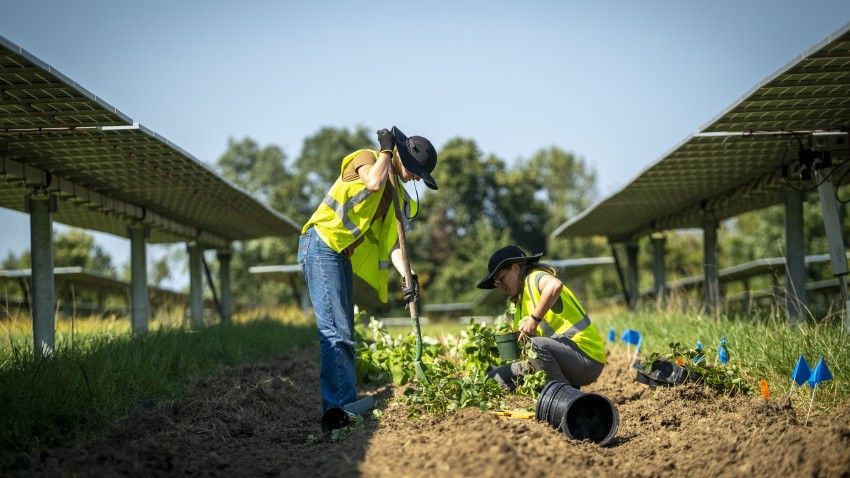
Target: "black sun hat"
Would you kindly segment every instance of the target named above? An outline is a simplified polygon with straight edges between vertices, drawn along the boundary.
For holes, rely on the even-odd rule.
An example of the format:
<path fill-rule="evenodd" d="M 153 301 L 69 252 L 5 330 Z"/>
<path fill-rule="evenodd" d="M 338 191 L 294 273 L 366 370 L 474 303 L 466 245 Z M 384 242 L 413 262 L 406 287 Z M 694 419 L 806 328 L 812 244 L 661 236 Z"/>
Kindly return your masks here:
<path fill-rule="evenodd" d="M 488 265 L 489 274 L 483 280 L 478 283 L 477 287 L 481 289 L 492 289 L 496 287 L 494 281 L 496 273 L 504 267 L 520 262 L 533 263 L 538 262 L 543 253 L 528 255 L 518 247 L 514 245 L 508 245 L 498 250 L 492 254 L 489 260 Z"/>
<path fill-rule="evenodd" d="M 431 175 L 437 163 L 437 154 L 435 149 L 429 140 L 420 136 L 414 136 L 408 137 L 393 125 L 392 131 L 402 164 L 411 173 L 422 179 L 428 187 L 434 190 L 438 189 L 437 183 Z"/>

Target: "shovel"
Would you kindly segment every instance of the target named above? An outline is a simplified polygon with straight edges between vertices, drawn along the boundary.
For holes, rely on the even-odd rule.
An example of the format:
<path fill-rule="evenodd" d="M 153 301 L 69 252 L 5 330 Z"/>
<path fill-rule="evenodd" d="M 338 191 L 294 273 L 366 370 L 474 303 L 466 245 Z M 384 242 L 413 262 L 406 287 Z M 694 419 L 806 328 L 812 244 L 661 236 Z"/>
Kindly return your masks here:
<path fill-rule="evenodd" d="M 399 247 L 402 258 L 405 284 L 411 284 L 412 279 L 410 269 L 405 236 L 404 226 L 402 220 L 402 211 L 398 196 L 398 192 L 400 187 L 400 183 L 396 176 L 395 172 L 391 170 L 389 176 L 390 182 L 394 189 L 393 196 L 393 202 L 395 214 Z M 421 383 L 428 384 L 424 364 L 422 361 L 422 341 L 418 311 L 417 301 L 414 300 L 408 304 L 416 339 L 416 344 L 414 364 L 416 376 Z"/>

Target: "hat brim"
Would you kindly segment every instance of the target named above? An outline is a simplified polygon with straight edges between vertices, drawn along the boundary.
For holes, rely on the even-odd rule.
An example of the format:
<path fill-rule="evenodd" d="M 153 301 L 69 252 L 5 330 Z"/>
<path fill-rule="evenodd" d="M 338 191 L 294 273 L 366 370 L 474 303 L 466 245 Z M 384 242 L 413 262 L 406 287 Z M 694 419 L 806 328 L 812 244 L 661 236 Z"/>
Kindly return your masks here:
<path fill-rule="evenodd" d="M 515 257 L 506 259 L 500 262 L 488 276 L 478 283 L 477 288 L 482 289 L 492 289 L 496 288 L 495 281 L 495 276 L 501 269 L 514 263 L 519 263 L 523 262 L 530 263 L 535 263 L 539 261 L 543 254 L 542 253 L 520 257 Z"/>
<path fill-rule="evenodd" d="M 392 131 L 402 164 L 409 172 L 422 179 L 428 187 L 434 190 L 438 189 L 437 184 L 430 172 L 426 170 L 424 166 L 416 160 L 407 148 L 408 141 L 408 137 L 396 127 L 393 126 Z"/>

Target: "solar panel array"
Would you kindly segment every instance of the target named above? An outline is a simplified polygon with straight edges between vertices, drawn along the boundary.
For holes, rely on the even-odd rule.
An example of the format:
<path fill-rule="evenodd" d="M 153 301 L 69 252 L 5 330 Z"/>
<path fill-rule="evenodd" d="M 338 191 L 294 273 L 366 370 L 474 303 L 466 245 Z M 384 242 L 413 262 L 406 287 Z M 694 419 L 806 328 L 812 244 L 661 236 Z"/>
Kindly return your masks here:
<path fill-rule="evenodd" d="M 633 238 L 653 231 L 701 226 L 705 218 L 724 219 L 747 211 L 759 209 L 781 202 L 786 183 L 780 172 L 781 164 L 796 158 L 798 144 L 790 135 L 776 134 L 784 132 L 815 133 L 835 133 L 850 128 L 850 23 L 842 29 L 772 75 L 704 127 L 699 134 L 693 135 L 675 147 L 621 190 L 595 204 L 554 231 L 551 237 L 602 235 L 617 239 Z M 831 151 L 834 161 L 843 162 L 850 159 L 846 134 L 812 136 L 816 145 Z M 846 165 L 832 177 L 848 182 L 850 174 L 843 176 Z"/>
<path fill-rule="evenodd" d="M 200 161 L 162 137 L 132 120 L 23 49 L 0 36 L 0 191 L 0 206 L 25 212 L 24 197 L 36 188 L 54 192 L 62 199 L 54 217 L 59 222 L 127 237 L 127 224 L 138 222 L 151 226 L 150 242 L 200 241 L 214 247 L 223 247 L 228 241 L 268 236 L 297 234 L 299 227 L 294 222 L 260 203 L 244 191 L 220 177 Z"/>
<path fill-rule="evenodd" d="M 54 272 L 54 282 L 58 289 L 69 289 L 73 285 L 76 291 L 89 291 L 112 294 L 127 297 L 130 293 L 130 282 L 120 280 L 92 271 L 88 271 L 81 267 L 55 267 Z M 176 291 L 148 285 L 148 293 L 158 300 L 164 300 L 186 303 L 187 295 Z M 11 282 L 30 281 L 32 277 L 31 269 L 19 269 L 17 270 L 0 270 L 0 283 Z"/>

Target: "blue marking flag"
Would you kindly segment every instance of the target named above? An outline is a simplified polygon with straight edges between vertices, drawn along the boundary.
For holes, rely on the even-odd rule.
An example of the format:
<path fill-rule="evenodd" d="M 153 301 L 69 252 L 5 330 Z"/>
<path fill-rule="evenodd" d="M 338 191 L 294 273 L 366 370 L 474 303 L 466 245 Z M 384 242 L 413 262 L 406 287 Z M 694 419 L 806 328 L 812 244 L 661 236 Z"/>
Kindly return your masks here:
<path fill-rule="evenodd" d="M 798 386 L 802 386 L 805 382 L 809 380 L 811 375 L 811 370 L 809 365 L 802 354 L 801 354 L 797 361 L 795 368 L 792 375 L 792 379 Z"/>
<path fill-rule="evenodd" d="M 694 364 L 704 361 L 704 353 L 703 346 L 701 342 L 702 341 L 697 341 L 695 347 L 695 349 L 698 355 L 694 356 L 692 360 Z"/>
<path fill-rule="evenodd" d="M 611 327 L 608 334 L 608 338 L 607 340 L 612 343 L 616 341 L 616 335 L 614 327 Z"/>
<path fill-rule="evenodd" d="M 628 344 L 634 345 L 638 345 L 641 341 L 641 334 L 639 331 L 631 329 L 627 329 L 622 333 L 621 339 Z"/>
<path fill-rule="evenodd" d="M 725 365 L 729 362 L 728 350 L 726 346 L 726 337 L 721 337 L 720 344 L 718 348 L 718 357 L 721 364 Z"/>
<path fill-rule="evenodd" d="M 809 386 L 813 388 L 819 383 L 824 381 L 828 381 L 832 379 L 832 375 L 826 364 L 823 357 L 821 357 L 814 370 L 808 380 Z"/>

